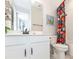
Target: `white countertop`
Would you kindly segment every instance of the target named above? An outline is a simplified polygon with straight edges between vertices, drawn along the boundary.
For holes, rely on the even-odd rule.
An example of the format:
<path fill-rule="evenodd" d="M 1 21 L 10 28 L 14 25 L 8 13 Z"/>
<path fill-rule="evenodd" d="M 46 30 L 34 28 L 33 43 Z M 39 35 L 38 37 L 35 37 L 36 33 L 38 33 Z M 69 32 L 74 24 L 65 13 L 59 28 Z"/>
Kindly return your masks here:
<path fill-rule="evenodd" d="M 5 36 L 55 36 L 56 38 L 56 35 L 49 35 L 43 34 L 39 35 L 41 34 L 36 35 L 30 34 L 5 34 Z"/>
<path fill-rule="evenodd" d="M 58 35 L 51 35 L 45 34 L 41 31 L 32 31 L 28 34 L 22 34 L 22 32 L 15 31 L 11 31 L 13 32 L 10 32 L 4 35 L 7 36 L 51 36 L 56 37 Z"/>

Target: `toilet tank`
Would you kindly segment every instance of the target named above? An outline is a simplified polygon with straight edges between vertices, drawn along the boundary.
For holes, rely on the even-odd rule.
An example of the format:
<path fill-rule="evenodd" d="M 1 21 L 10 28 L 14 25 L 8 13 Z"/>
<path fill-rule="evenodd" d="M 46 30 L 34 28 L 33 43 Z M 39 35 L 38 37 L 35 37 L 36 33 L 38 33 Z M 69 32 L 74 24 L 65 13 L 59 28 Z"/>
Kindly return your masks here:
<path fill-rule="evenodd" d="M 56 34 L 55 36 L 49 36 L 50 41 L 52 44 L 56 44 L 57 38 Z"/>

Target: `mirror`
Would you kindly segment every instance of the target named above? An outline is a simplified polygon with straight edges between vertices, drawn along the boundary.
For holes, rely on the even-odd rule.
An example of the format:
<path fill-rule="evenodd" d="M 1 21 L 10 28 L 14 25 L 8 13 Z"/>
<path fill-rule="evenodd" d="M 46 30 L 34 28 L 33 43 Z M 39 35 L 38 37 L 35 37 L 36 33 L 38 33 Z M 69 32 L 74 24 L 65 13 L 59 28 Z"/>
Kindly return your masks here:
<path fill-rule="evenodd" d="M 5 32 L 8 33 L 12 32 L 12 33 L 16 32 L 17 33 L 24 33 L 22 34 L 26 33 L 26 34 L 30 32 L 31 31 L 43 31 L 43 8 L 42 4 L 39 3 L 34 1 L 35 0 L 31 1 L 33 0 L 5 0 Z"/>
<path fill-rule="evenodd" d="M 43 8 L 42 4 L 39 4 L 41 3 L 34 1 L 36 2 L 32 3 L 31 18 L 32 18 L 31 22 L 32 26 L 31 27 L 32 31 L 43 31 Z"/>
<path fill-rule="evenodd" d="M 31 22 L 30 24 L 31 20 L 31 1 L 29 0 L 5 0 L 5 32 L 7 33 L 11 31 L 17 31 L 21 32 L 26 31 L 24 30 L 30 31 L 31 26 L 30 28 L 30 26 Z"/>

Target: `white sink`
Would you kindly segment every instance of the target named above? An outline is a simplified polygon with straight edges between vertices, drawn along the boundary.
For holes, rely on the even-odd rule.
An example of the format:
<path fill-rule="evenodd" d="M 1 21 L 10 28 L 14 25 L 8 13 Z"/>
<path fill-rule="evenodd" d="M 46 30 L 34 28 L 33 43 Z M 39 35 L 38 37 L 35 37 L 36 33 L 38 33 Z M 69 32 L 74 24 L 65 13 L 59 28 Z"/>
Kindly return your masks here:
<path fill-rule="evenodd" d="M 10 31 L 5 35 L 22 35 L 22 32 L 20 31 L 12 31 L 14 30 Z"/>

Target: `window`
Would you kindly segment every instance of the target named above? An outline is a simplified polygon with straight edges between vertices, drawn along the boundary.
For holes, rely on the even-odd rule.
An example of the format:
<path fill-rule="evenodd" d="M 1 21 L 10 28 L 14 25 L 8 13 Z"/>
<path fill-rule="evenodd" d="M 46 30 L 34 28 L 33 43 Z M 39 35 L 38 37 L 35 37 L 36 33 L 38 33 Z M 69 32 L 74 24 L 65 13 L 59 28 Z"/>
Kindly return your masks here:
<path fill-rule="evenodd" d="M 29 27 L 30 22 L 29 15 L 28 13 L 17 12 L 16 15 L 16 19 L 14 24 L 16 24 L 16 30 L 23 32 L 25 29 L 29 30 L 30 26 Z M 15 28 L 15 27 L 14 26 L 14 28 Z"/>

